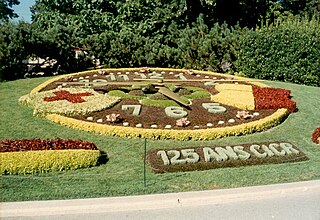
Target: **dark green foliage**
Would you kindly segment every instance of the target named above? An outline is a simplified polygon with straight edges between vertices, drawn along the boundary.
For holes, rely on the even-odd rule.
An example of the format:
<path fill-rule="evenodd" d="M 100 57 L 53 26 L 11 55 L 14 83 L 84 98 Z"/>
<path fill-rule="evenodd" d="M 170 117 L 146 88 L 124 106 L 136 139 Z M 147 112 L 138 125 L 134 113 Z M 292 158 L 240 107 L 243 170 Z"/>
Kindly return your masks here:
<path fill-rule="evenodd" d="M 239 24 L 243 27 L 244 26 L 254 27 L 258 22 L 262 18 L 266 15 L 269 5 L 269 1 L 267 0 L 216 0 L 216 15 L 217 19 L 220 23 L 225 22 L 231 25 Z"/>
<path fill-rule="evenodd" d="M 305 18 L 302 23 L 297 23 L 288 17 L 291 13 L 296 13 L 292 8 L 297 2 L 290 0 L 278 2 L 262 0 L 223 1 L 207 0 L 156 0 L 152 1 L 144 0 L 114 0 L 108 1 L 98 0 L 94 1 L 86 0 L 37 0 L 33 8 L 33 19 L 32 24 L 26 24 L 2 23 L 0 29 L 0 80 L 7 80 L 21 78 L 26 74 L 26 64 L 21 61 L 32 57 L 55 59 L 60 67 L 60 74 L 84 70 L 94 67 L 94 62 L 98 59 L 103 67 L 137 67 L 146 66 L 186 68 L 212 70 L 223 72 L 238 70 L 252 77 L 256 77 L 316 85 L 318 81 L 319 56 L 319 25 L 315 19 L 310 22 Z M 309 13 L 310 8 L 316 9 L 316 0 L 304 0 L 302 6 L 296 10 L 300 13 Z M 251 27 L 257 26 L 263 20 L 276 25 L 265 26 L 255 31 L 239 28 L 244 26 Z M 76 47 L 87 53 L 76 59 L 74 50 Z M 289 20 L 278 25 L 278 19 Z M 230 10 L 233 6 L 238 10 Z"/>
<path fill-rule="evenodd" d="M 316 15 L 314 14 L 320 15 L 320 1 L 318 0 L 283 0 L 282 3 L 283 8 L 284 6 L 284 10 L 288 11 L 295 15 L 298 14 L 302 14 L 306 13 L 310 15 Z"/>
<path fill-rule="evenodd" d="M 26 70 L 26 65 L 22 62 L 27 58 L 27 54 L 24 49 L 29 34 L 28 29 L 29 24 L 21 22 L 21 23 L 15 25 L 9 22 L 4 22 L 6 23 L 0 24 L 0 81 L 5 80 L 10 80 L 23 77 Z"/>
<path fill-rule="evenodd" d="M 192 27 L 188 27 L 183 30 L 178 40 L 178 44 L 179 62 L 179 66 L 187 68 L 196 69 L 206 69 L 211 70 L 222 71 L 221 67 L 221 63 L 228 61 L 230 62 L 234 60 L 237 47 L 237 39 L 233 29 L 228 28 L 226 24 L 219 25 L 216 23 L 210 30 L 203 20 L 200 16 L 198 20 Z"/>
<path fill-rule="evenodd" d="M 251 77 L 270 80 L 276 80 L 316 86 L 320 86 L 320 24 L 319 20 L 314 18 L 310 21 L 306 18 L 289 17 L 285 20 L 279 21 L 277 25 L 266 25 L 256 31 L 250 30 L 243 31 L 240 40 L 240 47 L 235 64 L 236 68 L 245 75 Z"/>
<path fill-rule="evenodd" d="M 14 18 L 19 16 L 16 14 L 12 8 L 13 5 L 19 5 L 20 3 L 20 1 L 18 0 L 1 0 L 0 3 L 0 22 L 3 21 L 8 21 L 9 18 Z"/>

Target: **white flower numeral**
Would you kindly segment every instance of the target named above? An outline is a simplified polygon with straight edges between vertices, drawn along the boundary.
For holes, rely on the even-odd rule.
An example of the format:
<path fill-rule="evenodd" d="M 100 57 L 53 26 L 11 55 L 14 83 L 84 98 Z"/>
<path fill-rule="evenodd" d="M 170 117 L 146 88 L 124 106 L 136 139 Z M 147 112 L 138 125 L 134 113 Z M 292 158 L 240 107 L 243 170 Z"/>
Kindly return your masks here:
<path fill-rule="evenodd" d="M 187 79 L 184 75 L 183 73 L 180 73 L 174 76 L 182 80 L 187 80 Z"/>
<path fill-rule="evenodd" d="M 182 107 L 172 106 L 168 107 L 166 107 L 165 110 L 166 115 L 170 117 L 176 118 L 179 119 L 177 118 L 182 118 L 188 115 L 189 114 L 185 111 L 184 111 Z"/>
<path fill-rule="evenodd" d="M 122 74 L 117 77 L 124 79 L 122 80 L 126 81 L 129 81 L 129 77 L 126 75 Z"/>
<path fill-rule="evenodd" d="M 133 110 L 132 115 L 135 116 L 139 116 L 140 114 L 141 109 L 141 105 L 122 105 L 122 110 L 126 111 L 127 110 L 131 108 L 133 108 Z"/>
<path fill-rule="evenodd" d="M 221 107 L 219 103 L 202 103 L 202 106 L 206 109 L 207 109 L 209 113 L 222 113 L 226 112 L 226 108 L 222 106 Z"/>
<path fill-rule="evenodd" d="M 145 74 L 136 72 L 135 75 L 137 75 L 141 77 L 141 79 L 146 79 L 147 78 Z"/>
<path fill-rule="evenodd" d="M 158 151 L 156 155 L 161 156 L 162 162 L 163 160 L 164 165 L 170 165 L 170 163 L 173 165 L 183 164 L 190 163 L 196 163 L 198 162 L 200 158 L 198 154 L 195 151 L 194 153 L 194 149 L 185 149 L 181 150 L 181 152 L 177 150 L 169 150 L 168 152 L 161 150 L 163 151 Z M 181 154 L 183 158 L 179 158 L 181 157 Z M 170 156 L 170 160 L 169 158 Z"/>
<path fill-rule="evenodd" d="M 148 75 L 150 79 L 163 79 L 164 78 L 162 74 L 160 73 L 152 72 L 154 73 L 149 73 Z"/>

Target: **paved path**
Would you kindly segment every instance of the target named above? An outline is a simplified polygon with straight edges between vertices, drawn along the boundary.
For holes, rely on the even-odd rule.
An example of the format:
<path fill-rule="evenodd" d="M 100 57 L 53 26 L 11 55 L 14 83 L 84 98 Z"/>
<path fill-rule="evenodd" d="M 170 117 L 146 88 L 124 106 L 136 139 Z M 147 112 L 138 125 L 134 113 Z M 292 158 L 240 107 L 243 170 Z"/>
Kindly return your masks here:
<path fill-rule="evenodd" d="M 181 218 L 186 219 L 289 219 L 320 220 L 320 180 L 303 182 L 262 186 L 217 190 L 194 192 L 150 195 L 142 196 L 118 197 L 72 200 L 37 201 L 23 202 L 0 203 L 0 219 L 100 219 L 177 219 Z"/>

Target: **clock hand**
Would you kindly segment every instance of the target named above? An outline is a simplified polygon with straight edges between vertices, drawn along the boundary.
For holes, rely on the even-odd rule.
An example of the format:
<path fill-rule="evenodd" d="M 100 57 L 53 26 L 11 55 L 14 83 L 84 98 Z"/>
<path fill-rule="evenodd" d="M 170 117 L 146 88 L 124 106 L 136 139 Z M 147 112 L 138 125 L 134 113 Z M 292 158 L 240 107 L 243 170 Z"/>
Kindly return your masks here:
<path fill-rule="evenodd" d="M 219 80 L 215 79 L 189 79 L 185 80 L 177 79 L 162 79 L 158 80 L 152 79 L 145 79 L 135 78 L 132 80 L 137 81 L 141 81 L 158 82 L 158 83 L 173 82 L 207 82 L 211 81 L 218 82 L 249 82 L 258 81 L 262 81 L 264 80 L 252 79 L 247 80 L 237 79 L 223 79 Z"/>
<path fill-rule="evenodd" d="M 163 83 L 158 81 L 159 80 L 150 80 L 150 81 L 143 82 L 145 81 L 140 82 L 136 81 L 126 82 L 89 82 L 64 82 L 58 81 L 60 82 L 55 82 L 55 84 L 59 84 L 59 85 L 63 84 L 70 85 L 80 85 L 78 86 L 84 85 L 88 85 L 92 87 L 97 87 L 110 85 L 129 86 L 133 86 L 137 85 L 146 86 L 151 84 L 152 85 L 157 86 L 161 86 L 165 85 Z M 177 85 L 181 85 L 179 83 L 175 83 L 173 82 L 169 84 Z"/>
<path fill-rule="evenodd" d="M 189 103 L 187 103 L 179 96 L 167 88 L 166 87 L 158 86 L 160 87 L 155 87 L 159 89 L 158 92 L 173 100 L 182 105 L 185 107 L 190 108 L 190 107 Z"/>

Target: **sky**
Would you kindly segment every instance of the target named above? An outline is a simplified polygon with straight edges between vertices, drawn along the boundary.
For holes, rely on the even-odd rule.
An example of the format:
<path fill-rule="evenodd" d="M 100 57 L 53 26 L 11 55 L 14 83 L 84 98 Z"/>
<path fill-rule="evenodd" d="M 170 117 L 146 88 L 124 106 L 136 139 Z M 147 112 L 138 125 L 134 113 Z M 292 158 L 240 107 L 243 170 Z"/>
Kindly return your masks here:
<path fill-rule="evenodd" d="M 14 12 L 18 14 L 19 16 L 18 18 L 14 19 L 15 21 L 20 20 L 26 21 L 27 22 L 31 22 L 31 13 L 30 8 L 35 2 L 35 0 L 20 0 L 20 4 L 19 5 L 15 5 L 11 8 L 15 11 Z"/>

